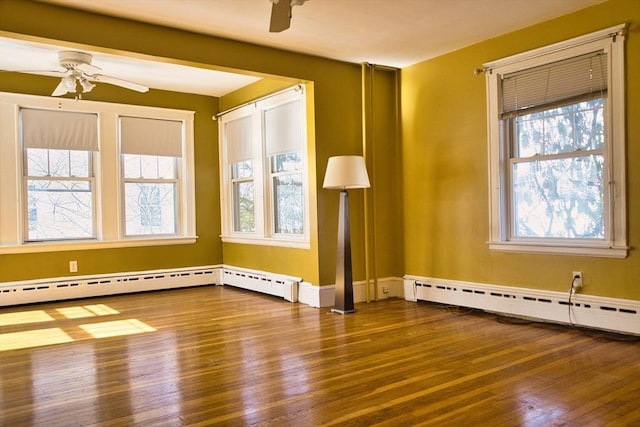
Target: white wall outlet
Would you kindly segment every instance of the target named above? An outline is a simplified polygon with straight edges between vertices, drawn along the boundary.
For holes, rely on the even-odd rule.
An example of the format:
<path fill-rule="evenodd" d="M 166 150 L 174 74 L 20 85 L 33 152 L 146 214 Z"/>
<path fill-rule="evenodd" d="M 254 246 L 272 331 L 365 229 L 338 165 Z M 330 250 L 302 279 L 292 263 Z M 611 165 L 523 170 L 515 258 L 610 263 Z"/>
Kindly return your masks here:
<path fill-rule="evenodd" d="M 69 261 L 69 272 L 76 272 L 78 271 L 78 267 L 77 262 L 76 260 L 71 260 L 73 261 Z"/>
<path fill-rule="evenodd" d="M 579 288 L 583 286 L 583 281 L 582 272 L 578 271 L 574 271 L 572 274 L 572 286 L 576 288 Z"/>

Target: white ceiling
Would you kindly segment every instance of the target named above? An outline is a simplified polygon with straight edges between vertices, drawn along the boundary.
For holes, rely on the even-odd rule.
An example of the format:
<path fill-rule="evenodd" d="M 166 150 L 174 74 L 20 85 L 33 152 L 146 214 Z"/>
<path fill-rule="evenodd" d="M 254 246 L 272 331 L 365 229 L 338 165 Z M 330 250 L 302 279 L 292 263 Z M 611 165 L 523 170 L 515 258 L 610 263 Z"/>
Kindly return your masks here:
<path fill-rule="evenodd" d="M 237 40 L 356 63 L 365 62 L 401 68 L 463 47 L 600 3 L 607 0 L 309 0 L 301 6 L 294 6 L 291 28 L 280 33 L 268 32 L 271 3 L 267 0 L 39 0 L 44 2 Z M 88 51 L 94 54 L 94 64 L 102 68 L 104 73 L 157 88 L 219 96 L 251 82 L 256 78 L 229 74 L 137 58 L 119 58 L 104 52 Z M 50 47 L 21 42 L 0 37 L 0 69 L 23 70 L 57 69 L 57 50 L 70 48 L 63 45 Z M 203 82 L 215 82 L 207 87 L 201 86 Z M 185 71 L 198 74 L 185 77 Z M 167 82 L 160 76 L 173 76 Z"/>

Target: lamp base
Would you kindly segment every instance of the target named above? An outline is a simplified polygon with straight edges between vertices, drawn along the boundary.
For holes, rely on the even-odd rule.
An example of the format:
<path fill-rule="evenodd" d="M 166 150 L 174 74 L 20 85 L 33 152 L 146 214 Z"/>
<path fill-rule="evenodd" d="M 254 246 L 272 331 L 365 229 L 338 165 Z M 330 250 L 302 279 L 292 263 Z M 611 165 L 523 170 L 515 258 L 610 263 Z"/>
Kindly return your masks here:
<path fill-rule="evenodd" d="M 347 310 L 334 309 L 336 308 L 332 309 L 331 308 L 331 313 L 344 314 L 342 315 L 346 314 L 355 313 L 356 311 L 355 309 Z"/>

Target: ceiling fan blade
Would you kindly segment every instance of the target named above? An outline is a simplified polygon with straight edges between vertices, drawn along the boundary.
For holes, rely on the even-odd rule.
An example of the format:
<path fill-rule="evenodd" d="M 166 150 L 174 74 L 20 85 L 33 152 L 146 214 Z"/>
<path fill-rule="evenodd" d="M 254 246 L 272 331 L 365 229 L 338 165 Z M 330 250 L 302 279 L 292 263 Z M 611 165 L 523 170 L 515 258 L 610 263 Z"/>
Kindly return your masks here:
<path fill-rule="evenodd" d="M 67 70 L 63 71 L 53 70 L 0 70 L 0 72 L 10 72 L 21 73 L 34 74 L 55 77 L 61 77 L 66 76 L 68 71 Z"/>
<path fill-rule="evenodd" d="M 103 70 L 101 68 L 91 64 L 85 63 L 80 63 L 75 66 L 76 69 L 80 71 L 89 75 L 93 75 Z"/>
<path fill-rule="evenodd" d="M 146 92 L 150 89 L 143 85 L 114 77 L 105 75 L 96 74 L 96 75 L 87 76 L 88 80 L 97 82 L 106 83 L 132 90 L 140 92 Z"/>
<path fill-rule="evenodd" d="M 272 4 L 272 9 L 271 16 L 269 32 L 280 32 L 285 30 L 290 27 L 291 15 L 291 5 L 290 0 L 280 0 Z"/>
<path fill-rule="evenodd" d="M 60 82 L 54 90 L 51 96 L 60 96 L 64 95 L 68 93 L 68 89 L 65 83 L 64 78 L 62 78 Z"/>

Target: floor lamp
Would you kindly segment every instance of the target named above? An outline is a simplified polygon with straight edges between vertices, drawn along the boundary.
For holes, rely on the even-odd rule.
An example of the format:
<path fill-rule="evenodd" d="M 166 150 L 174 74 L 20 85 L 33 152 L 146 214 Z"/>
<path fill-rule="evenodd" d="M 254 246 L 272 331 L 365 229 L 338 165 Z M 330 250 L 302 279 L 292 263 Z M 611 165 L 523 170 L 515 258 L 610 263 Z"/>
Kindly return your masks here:
<path fill-rule="evenodd" d="M 335 304 L 332 312 L 343 314 L 355 312 L 354 304 L 350 232 L 348 197 L 348 189 L 369 188 L 370 184 L 363 156 L 337 156 L 329 158 L 322 188 L 331 189 L 341 189 L 340 195 L 336 270 L 335 295 Z"/>

